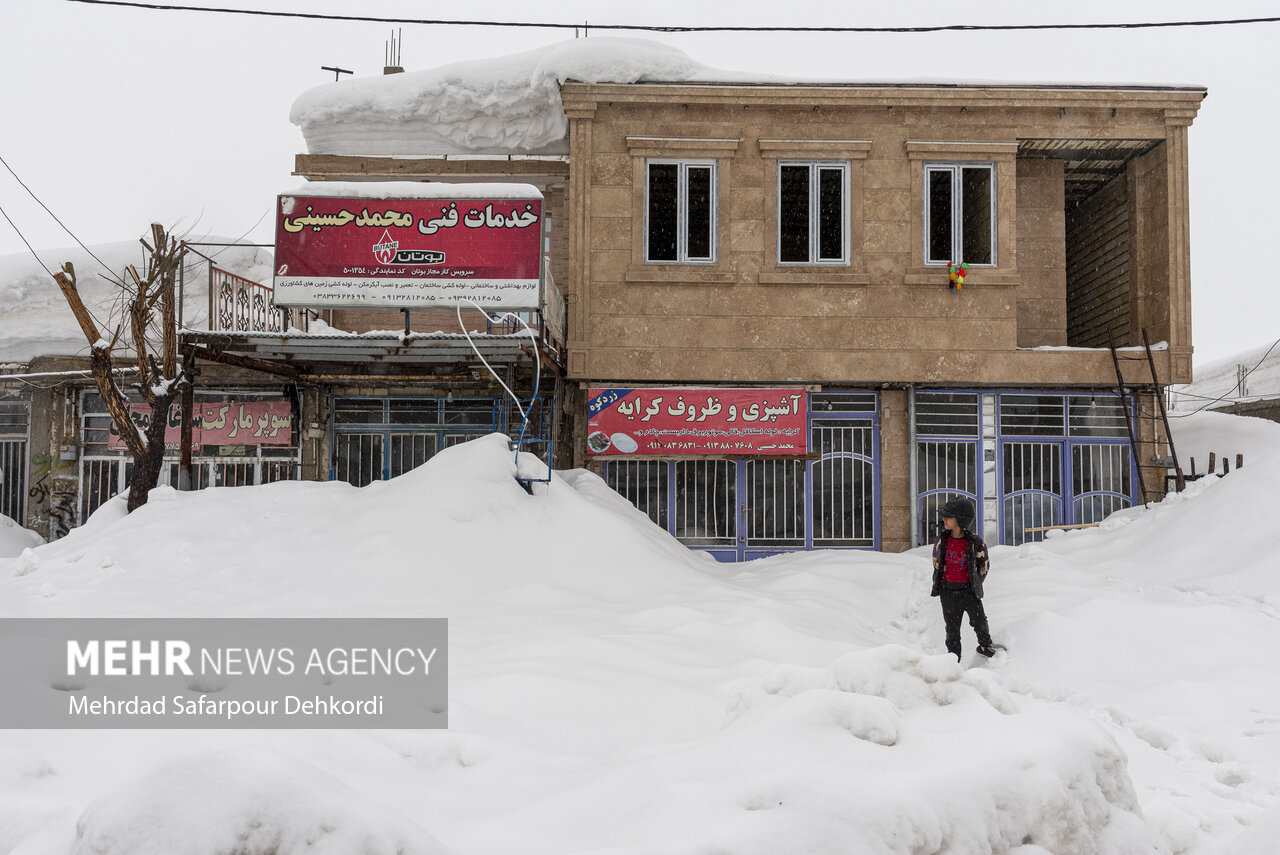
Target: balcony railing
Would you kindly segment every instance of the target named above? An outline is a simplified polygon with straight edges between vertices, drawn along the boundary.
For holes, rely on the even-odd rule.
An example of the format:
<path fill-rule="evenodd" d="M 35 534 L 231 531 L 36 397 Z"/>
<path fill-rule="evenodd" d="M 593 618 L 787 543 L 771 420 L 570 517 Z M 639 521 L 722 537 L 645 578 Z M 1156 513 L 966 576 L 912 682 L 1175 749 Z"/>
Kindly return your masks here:
<path fill-rule="evenodd" d="M 316 311 L 308 309 L 288 309 L 274 305 L 272 288 L 211 265 L 209 269 L 209 332 L 271 333 L 285 334 L 291 329 L 308 332 L 311 319 L 321 317 Z M 556 354 L 563 351 L 566 334 L 566 300 L 552 277 L 549 260 L 543 257 L 543 285 L 540 310 L 515 312 L 536 333 L 543 344 Z M 493 315 L 485 331 L 489 334 L 510 334 L 519 332 L 521 326 L 511 319 L 493 320 Z"/>
<path fill-rule="evenodd" d="M 241 277 L 211 265 L 209 289 L 209 331 L 235 332 L 285 333 L 291 328 L 307 331 L 312 313 L 302 309 L 285 309 L 274 305 L 272 288 Z"/>

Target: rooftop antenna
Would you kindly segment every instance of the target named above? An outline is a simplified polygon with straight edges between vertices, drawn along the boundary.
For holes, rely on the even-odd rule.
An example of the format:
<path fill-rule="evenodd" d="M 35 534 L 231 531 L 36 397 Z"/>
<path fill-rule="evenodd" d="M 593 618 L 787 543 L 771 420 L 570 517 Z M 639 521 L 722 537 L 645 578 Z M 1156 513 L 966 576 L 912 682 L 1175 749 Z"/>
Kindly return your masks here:
<path fill-rule="evenodd" d="M 384 54 L 384 75 L 403 73 L 404 69 L 401 62 L 402 28 L 391 32 L 390 42 L 386 43 Z"/>
<path fill-rule="evenodd" d="M 335 83 L 339 78 L 339 74 L 344 73 L 349 74 L 353 74 L 352 70 L 343 69 L 338 67 L 333 67 L 321 66 L 322 70 L 329 71 L 333 71 L 335 74 Z"/>

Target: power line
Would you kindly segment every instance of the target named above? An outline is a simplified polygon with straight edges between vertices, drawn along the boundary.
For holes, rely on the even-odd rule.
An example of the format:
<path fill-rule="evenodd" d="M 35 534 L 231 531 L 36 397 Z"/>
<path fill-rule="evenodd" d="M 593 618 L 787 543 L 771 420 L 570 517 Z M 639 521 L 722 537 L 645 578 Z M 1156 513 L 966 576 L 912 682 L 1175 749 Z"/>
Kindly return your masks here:
<path fill-rule="evenodd" d="M 145 3 L 128 0 L 67 0 L 92 5 L 126 7 L 160 11 L 186 11 L 332 21 L 450 26 L 472 26 L 513 28 L 576 29 L 615 31 L 638 31 L 672 33 L 731 32 L 850 33 L 914 33 L 1000 31 L 1139 29 L 1239 25 L 1280 22 L 1280 17 L 1266 17 L 1180 21 L 1067 24 L 961 24 L 905 27 L 839 26 L 750 26 L 742 25 L 674 26 L 629 24 L 597 24 L 550 22 L 426 19 L 310 13 Z"/>
<path fill-rule="evenodd" d="M 1236 389 L 1239 389 L 1239 382 L 1243 380 L 1259 368 L 1274 349 L 1280 344 L 1280 340 L 1276 340 L 1267 350 L 1257 364 L 1238 379 Z M 1169 418 L 1180 418 L 1189 416 L 1200 412 L 1213 404 L 1221 401 L 1227 398 L 1233 390 L 1229 390 L 1217 398 L 1209 401 L 1195 410 L 1188 413 L 1171 416 Z M 1174 394 L 1180 394 L 1175 391 Z"/>
<path fill-rule="evenodd" d="M 83 249 L 109 273 L 112 269 L 93 253 L 52 211 L 22 180 L 4 159 L 1 155 L 0 161 L 14 178 L 32 197 L 75 241 Z"/>
<path fill-rule="evenodd" d="M 39 264 L 43 267 L 51 278 L 56 278 L 53 273 L 38 255 L 24 236 L 22 232 L 4 210 L 0 205 L 0 215 L 3 215 Z"/>

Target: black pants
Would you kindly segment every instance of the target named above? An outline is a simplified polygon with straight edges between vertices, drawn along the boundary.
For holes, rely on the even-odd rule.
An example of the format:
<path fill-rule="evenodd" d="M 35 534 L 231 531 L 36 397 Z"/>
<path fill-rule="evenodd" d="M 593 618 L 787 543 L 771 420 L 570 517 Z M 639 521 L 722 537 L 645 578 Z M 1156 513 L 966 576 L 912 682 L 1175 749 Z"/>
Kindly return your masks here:
<path fill-rule="evenodd" d="M 947 649 L 959 659 L 961 655 L 961 618 L 967 611 L 970 623 L 977 637 L 980 646 L 989 647 L 992 643 L 987 619 L 982 602 L 968 585 L 950 587 L 944 581 L 940 594 L 945 626 Z"/>

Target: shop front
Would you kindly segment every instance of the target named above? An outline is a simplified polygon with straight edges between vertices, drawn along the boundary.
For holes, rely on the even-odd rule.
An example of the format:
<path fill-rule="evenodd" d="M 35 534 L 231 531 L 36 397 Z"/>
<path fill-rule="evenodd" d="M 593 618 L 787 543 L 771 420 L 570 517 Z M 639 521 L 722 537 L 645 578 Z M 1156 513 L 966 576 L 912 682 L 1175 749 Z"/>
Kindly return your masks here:
<path fill-rule="evenodd" d="M 600 388 L 588 390 L 586 441 L 590 461 L 598 463 L 605 481 L 674 537 L 723 561 L 744 561 L 782 552 L 820 548 L 879 549 L 879 438 L 878 397 L 875 391 L 809 391 L 802 387 L 782 388 L 663 387 L 657 388 Z"/>
<path fill-rule="evenodd" d="M 979 510 L 976 529 L 989 543 L 1013 545 L 1040 541 L 1055 527 L 1092 525 L 1135 503 L 1136 478 L 1123 405 L 1117 396 L 1102 391 L 984 390 L 963 389 L 851 390 L 788 388 L 663 387 L 640 388 L 592 387 L 587 391 L 586 458 L 610 486 L 673 537 L 722 561 L 743 561 L 789 551 L 821 549 L 880 549 L 910 522 L 910 546 L 928 545 L 938 534 L 937 508 L 952 498 L 969 498 Z M 892 418 L 893 409 L 905 403 L 907 419 Z"/>
<path fill-rule="evenodd" d="M 192 423 L 192 489 L 252 485 L 298 479 L 301 460 L 298 426 L 299 412 L 298 400 L 276 393 L 259 392 L 198 390 L 195 394 L 195 408 Z M 128 487 L 134 464 L 97 390 L 81 391 L 80 418 L 79 504 L 76 523 L 81 524 L 105 502 Z M 166 453 L 159 483 L 177 488 L 179 483 L 183 413 L 180 404 L 173 405 L 166 426 Z M 150 421 L 150 408 L 143 403 L 132 403 L 131 418 L 142 427 Z"/>

